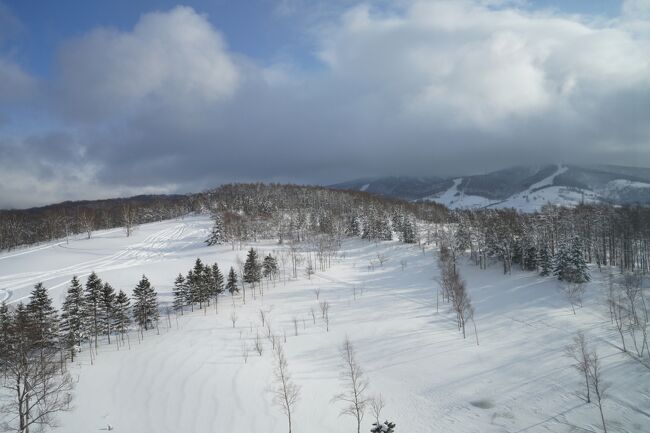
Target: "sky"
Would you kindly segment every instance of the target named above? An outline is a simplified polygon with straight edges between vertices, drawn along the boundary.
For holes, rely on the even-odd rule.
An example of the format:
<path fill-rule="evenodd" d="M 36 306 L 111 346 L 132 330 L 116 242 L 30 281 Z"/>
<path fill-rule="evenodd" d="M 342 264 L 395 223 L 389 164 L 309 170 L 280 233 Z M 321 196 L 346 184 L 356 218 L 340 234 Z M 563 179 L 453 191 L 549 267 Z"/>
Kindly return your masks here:
<path fill-rule="evenodd" d="M 66 200 L 103 198 L 145 193 L 192 193 L 224 183 L 254 181 L 329 184 L 361 177 L 394 175 L 445 176 L 479 173 L 512 166 L 551 163 L 615 164 L 650 167 L 650 0 L 372 0 L 197 0 L 180 3 L 168 0 L 58 0 L 0 0 L 0 208 L 25 207 Z"/>

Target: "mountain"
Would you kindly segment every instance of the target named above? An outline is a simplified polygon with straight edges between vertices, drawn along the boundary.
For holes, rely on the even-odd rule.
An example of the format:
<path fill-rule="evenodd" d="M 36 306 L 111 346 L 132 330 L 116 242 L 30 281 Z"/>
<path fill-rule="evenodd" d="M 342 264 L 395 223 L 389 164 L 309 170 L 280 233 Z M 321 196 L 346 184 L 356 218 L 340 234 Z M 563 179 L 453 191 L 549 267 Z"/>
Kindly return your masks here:
<path fill-rule="evenodd" d="M 364 191 L 376 194 L 413 200 L 425 200 L 438 202 L 452 208 L 515 208 L 525 211 L 535 211 L 547 203 L 572 206 L 581 203 L 609 203 L 618 205 L 633 204 L 650 205 L 650 169 L 609 165 L 593 165 L 589 166 L 569 165 L 546 165 L 542 166 L 518 166 L 479 175 L 446 178 L 440 177 L 389 177 L 360 179 L 332 185 L 333 188 Z"/>

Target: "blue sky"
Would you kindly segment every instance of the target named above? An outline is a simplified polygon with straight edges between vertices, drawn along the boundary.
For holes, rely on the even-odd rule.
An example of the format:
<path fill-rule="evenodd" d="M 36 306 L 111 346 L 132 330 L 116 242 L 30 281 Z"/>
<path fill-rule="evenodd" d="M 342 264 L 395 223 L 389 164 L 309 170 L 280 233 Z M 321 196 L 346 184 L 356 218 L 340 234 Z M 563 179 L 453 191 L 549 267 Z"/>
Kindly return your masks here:
<path fill-rule="evenodd" d="M 599 1 L 583 0 L 203 0 L 181 3 L 168 0 L 56 1 L 0 0 L 0 207 L 42 204 L 57 200 L 108 197 L 139 193 L 189 192 L 234 181 L 280 181 L 327 184 L 360 177 L 391 175 L 454 175 L 484 172 L 517 164 L 566 163 L 604 163 L 650 166 L 650 0 Z"/>

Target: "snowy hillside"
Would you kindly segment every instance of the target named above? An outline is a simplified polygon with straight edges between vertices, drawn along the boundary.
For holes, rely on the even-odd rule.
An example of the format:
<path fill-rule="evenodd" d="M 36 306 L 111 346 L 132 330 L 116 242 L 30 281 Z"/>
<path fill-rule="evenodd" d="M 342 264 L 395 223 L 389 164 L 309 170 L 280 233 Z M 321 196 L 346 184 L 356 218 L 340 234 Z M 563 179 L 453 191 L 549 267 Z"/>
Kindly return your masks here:
<path fill-rule="evenodd" d="M 604 409 L 611 431 L 650 432 L 650 372 L 617 349 L 618 341 L 604 302 L 604 275 L 593 269 L 584 304 L 574 316 L 568 303 L 559 293 L 557 280 L 522 271 L 504 276 L 499 265 L 483 271 L 470 264 L 461 266 L 476 312 L 479 346 L 472 330 L 464 341 L 448 308 L 436 296 L 438 273 L 435 250 L 395 242 L 346 241 L 330 270 L 292 280 L 286 272 L 278 283 L 265 286 L 264 293 L 242 303 L 241 296 L 222 296 L 216 313 L 214 308 L 162 319 L 160 334 L 149 330 L 141 343 L 135 332 L 130 335 L 130 347 L 102 344 L 92 367 L 86 350 L 71 368 L 77 382 L 73 410 L 61 415 L 59 433 L 86 433 L 109 428 L 119 433 L 287 432 L 286 419 L 271 399 L 273 351 L 260 320 L 260 310 L 266 311 L 272 329 L 284 342 L 290 373 L 302 390 L 294 415 L 294 432 L 325 433 L 355 431 L 354 419 L 339 415 L 342 405 L 331 398 L 342 390 L 338 348 L 347 335 L 352 341 L 369 384 L 368 395 L 382 393 L 387 403 L 383 416 L 395 422 L 400 433 L 601 432 L 597 406 L 584 403 L 576 394 L 582 382 L 563 350 L 579 329 L 584 331 L 601 356 L 604 377 L 611 385 Z M 57 242 L 0 254 L 0 293 L 12 303 L 25 298 L 35 283 L 42 281 L 58 303 L 72 275 L 84 277 L 93 270 L 117 289 L 130 290 L 145 273 L 165 303 L 170 301 L 169 293 L 176 274 L 187 271 L 197 257 L 228 270 L 251 245 L 263 252 L 285 248 L 272 241 L 263 241 L 233 250 L 230 245 L 205 247 L 204 240 L 212 223 L 208 217 L 198 216 L 140 226 L 129 239 L 121 229 L 94 233 L 92 238 Z M 329 331 L 320 314 L 319 300 L 330 302 Z M 258 333 L 263 338 L 262 356 L 251 348 Z M 369 412 L 364 419 L 362 431 L 369 431 L 372 419 Z M 243 356 L 243 344 L 251 349 L 246 363 Z M 379 266 L 378 254 L 388 259 Z"/>
<path fill-rule="evenodd" d="M 435 201 L 451 208 L 514 208 L 528 212 L 538 210 L 545 204 L 572 206 L 583 203 L 640 204 L 645 205 L 650 204 L 650 172 L 646 169 L 612 166 L 585 166 L 548 165 L 538 167 L 532 166 L 514 167 L 480 175 L 449 178 L 425 177 L 426 178 L 396 177 L 358 180 L 334 185 L 333 188 L 361 190 L 402 199 Z"/>

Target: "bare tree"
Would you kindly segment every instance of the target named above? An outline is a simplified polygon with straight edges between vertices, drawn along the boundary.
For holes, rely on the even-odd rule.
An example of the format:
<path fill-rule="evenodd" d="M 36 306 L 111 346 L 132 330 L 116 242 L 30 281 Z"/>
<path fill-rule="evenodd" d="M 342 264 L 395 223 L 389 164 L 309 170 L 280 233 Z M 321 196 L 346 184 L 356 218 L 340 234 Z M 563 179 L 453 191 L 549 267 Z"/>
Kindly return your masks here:
<path fill-rule="evenodd" d="M 279 343 L 277 347 L 275 359 L 274 380 L 276 385 L 273 390 L 274 396 L 273 402 L 279 406 L 287 417 L 288 423 L 288 432 L 292 433 L 292 414 L 299 399 L 300 392 L 300 388 L 292 381 L 283 347 Z"/>
<path fill-rule="evenodd" d="M 60 412 L 69 410 L 72 400 L 73 380 L 65 368 L 65 364 L 59 362 L 64 355 L 54 348 L 43 348 L 40 342 L 34 340 L 28 320 L 22 323 L 17 317 L 11 331 L 10 350 L 3 352 L 2 367 L 4 378 L 0 383 L 0 387 L 7 389 L 8 401 L 0 407 L 0 413 L 12 415 L 7 422 L 17 421 L 17 431 L 21 433 L 29 433 L 31 428 L 56 427 L 56 415 Z M 10 425 L 0 426 L 14 430 Z"/>
<path fill-rule="evenodd" d="M 320 296 L 321 290 L 320 288 L 316 288 L 315 290 L 314 288 L 314 292 L 316 296 L 316 297 L 318 301 Z"/>
<path fill-rule="evenodd" d="M 238 317 L 237 313 L 235 309 L 231 310 L 230 319 L 232 323 L 232 327 L 235 328 L 236 323 L 238 319 Z"/>
<path fill-rule="evenodd" d="M 313 322 L 314 326 L 316 322 L 315 319 L 315 312 L 313 308 L 314 307 L 310 308 L 310 312 Z"/>
<path fill-rule="evenodd" d="M 380 423 L 381 414 L 385 406 L 385 403 L 381 394 L 373 397 L 370 401 L 370 406 L 372 413 L 376 420 L 376 424 L 379 425 Z"/>
<path fill-rule="evenodd" d="M 368 383 L 364 376 L 363 371 L 356 358 L 356 354 L 354 346 L 347 336 L 340 349 L 340 354 L 342 361 L 342 365 L 341 378 L 344 382 L 344 387 L 345 391 L 335 396 L 332 400 L 343 402 L 344 406 L 340 413 L 342 415 L 348 415 L 354 417 L 357 423 L 357 433 L 361 433 L 361 424 L 367 407 L 370 401 L 365 395 L 368 385 Z"/>
<path fill-rule="evenodd" d="M 266 325 L 266 320 L 267 312 L 263 309 L 260 308 L 259 313 L 262 324 L 262 327 L 265 327 Z"/>
<path fill-rule="evenodd" d="M 298 336 L 298 318 L 295 316 L 293 316 L 292 320 L 294 328 L 294 336 Z"/>
<path fill-rule="evenodd" d="M 579 331 L 573 340 L 573 343 L 567 346 L 565 350 L 567 356 L 571 357 L 575 361 L 574 368 L 584 377 L 585 383 L 585 389 L 584 396 L 587 403 L 591 403 L 590 389 L 589 372 L 591 367 L 590 362 L 591 359 L 587 342 L 583 332 Z"/>
<path fill-rule="evenodd" d="M 575 307 L 577 305 L 582 306 L 582 299 L 585 292 L 585 284 L 580 283 L 567 282 L 562 288 L 562 292 L 566 299 L 570 302 L 574 316 L 576 314 Z"/>
<path fill-rule="evenodd" d="M 261 338 L 258 331 L 257 331 L 255 339 L 254 344 L 255 349 L 259 356 L 262 356 L 263 352 L 263 343 Z"/>
<path fill-rule="evenodd" d="M 128 238 L 132 234 L 136 224 L 136 210 L 128 203 L 123 206 L 122 211 L 122 223 L 125 229 L 126 235 Z"/>
<path fill-rule="evenodd" d="M 328 311 L 329 307 L 329 303 L 326 301 L 322 301 L 318 303 L 321 311 L 322 318 L 325 318 L 326 312 Z"/>
<path fill-rule="evenodd" d="M 86 234 L 88 239 L 92 238 L 91 237 L 94 226 L 94 216 L 89 210 L 83 210 L 79 215 L 79 223 L 80 227 Z"/>
<path fill-rule="evenodd" d="M 242 356 L 246 364 L 249 354 L 249 348 L 248 343 L 247 345 L 245 341 L 242 341 L 241 346 Z"/>
<path fill-rule="evenodd" d="M 387 262 L 388 261 L 388 257 L 385 254 L 381 253 L 377 253 L 376 257 L 381 267 L 383 267 L 383 264 Z"/>
<path fill-rule="evenodd" d="M 599 357 L 595 350 L 591 353 L 590 360 L 589 377 L 590 383 L 595 395 L 599 410 L 604 433 L 607 433 L 607 429 L 603 411 L 603 401 L 606 397 L 606 393 L 609 386 L 607 383 L 602 380 L 602 375 Z"/>

